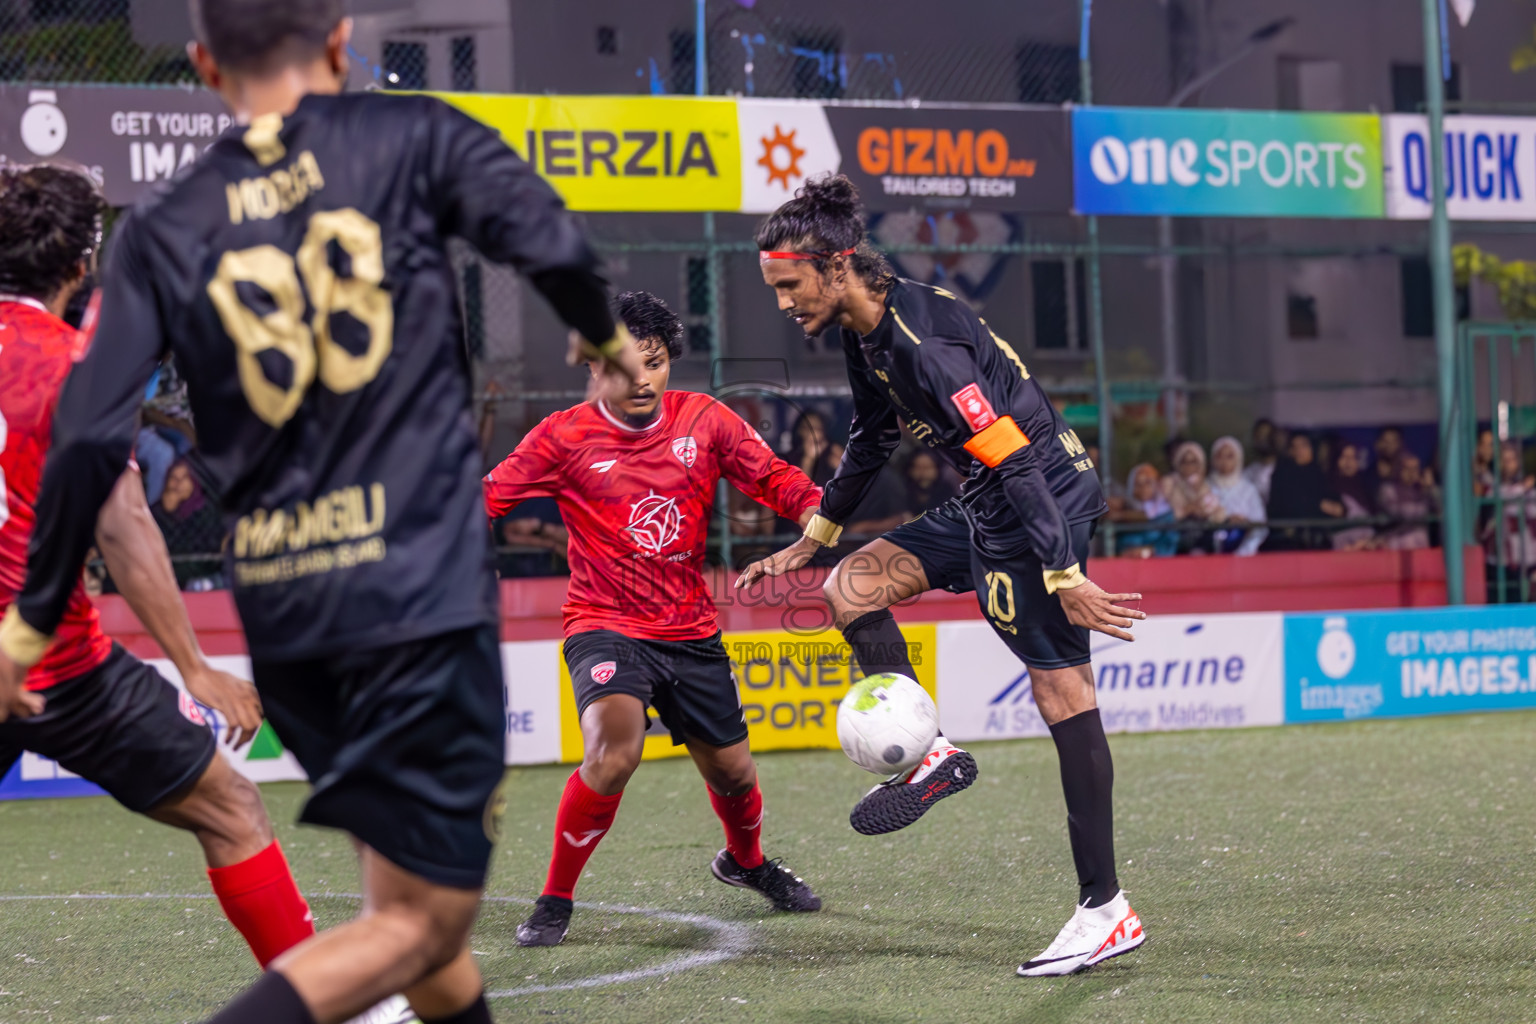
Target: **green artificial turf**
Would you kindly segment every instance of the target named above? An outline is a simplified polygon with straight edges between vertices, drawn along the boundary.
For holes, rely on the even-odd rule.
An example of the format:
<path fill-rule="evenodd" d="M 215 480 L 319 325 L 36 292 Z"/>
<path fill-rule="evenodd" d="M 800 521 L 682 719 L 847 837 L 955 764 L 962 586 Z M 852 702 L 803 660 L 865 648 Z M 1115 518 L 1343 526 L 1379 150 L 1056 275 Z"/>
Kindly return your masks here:
<path fill-rule="evenodd" d="M 577 893 L 580 906 L 565 946 L 519 950 L 512 932 L 542 880 L 555 807 L 569 767 L 515 768 L 495 874 L 473 945 L 492 991 L 566 985 L 628 971 L 644 975 L 562 991 L 525 992 L 492 1000 L 497 1020 L 626 1021 L 1047 1022 L 1536 1021 L 1536 757 L 1536 713 L 1511 713 L 1395 722 L 1115 737 L 1120 875 L 1150 935 L 1143 949 L 1071 979 L 1017 979 L 1014 965 L 1043 948 L 1068 917 L 1076 892 L 1053 746 L 1046 740 L 977 745 L 981 781 L 905 832 L 871 840 L 849 830 L 846 811 L 872 780 L 832 752 L 762 756 L 766 848 L 809 880 L 827 903 L 819 915 L 772 915 L 757 896 L 718 884 L 707 869 L 722 840 L 701 783 L 687 759 L 643 764 Z M 0 1021 L 198 1021 L 254 977 L 254 963 L 211 899 L 145 898 L 137 894 L 207 894 L 199 854 L 191 838 L 129 815 L 103 799 L 0 804 L 0 896 L 112 892 L 132 900 L 0 901 Z M 338 835 L 289 825 L 304 790 L 295 784 L 263 787 L 289 856 L 323 926 L 352 913 L 357 881 L 348 843 Z"/>

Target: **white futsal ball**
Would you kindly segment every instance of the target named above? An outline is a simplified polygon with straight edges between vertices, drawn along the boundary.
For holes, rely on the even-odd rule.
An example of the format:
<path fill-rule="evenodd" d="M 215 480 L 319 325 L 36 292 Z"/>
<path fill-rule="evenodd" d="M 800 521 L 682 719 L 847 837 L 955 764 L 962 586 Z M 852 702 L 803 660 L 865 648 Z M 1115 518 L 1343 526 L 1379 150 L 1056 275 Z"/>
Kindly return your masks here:
<path fill-rule="evenodd" d="M 938 715 L 933 699 L 916 681 L 898 674 L 888 673 L 868 677 L 853 685 L 838 708 L 837 729 L 840 745 L 849 759 L 865 770 L 876 774 L 889 775 L 914 768 L 931 748 L 938 734 Z"/>

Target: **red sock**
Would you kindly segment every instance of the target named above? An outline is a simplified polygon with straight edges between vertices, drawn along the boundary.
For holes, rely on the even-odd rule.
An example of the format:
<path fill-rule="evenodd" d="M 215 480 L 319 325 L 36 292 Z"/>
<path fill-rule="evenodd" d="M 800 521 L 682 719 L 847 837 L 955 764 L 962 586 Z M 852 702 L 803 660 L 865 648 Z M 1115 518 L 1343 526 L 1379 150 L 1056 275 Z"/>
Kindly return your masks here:
<path fill-rule="evenodd" d="M 279 843 L 275 839 L 268 847 L 246 860 L 230 866 L 207 868 L 211 885 L 227 918 L 243 936 L 263 969 L 279 955 L 314 934 L 313 917 L 292 876 Z"/>
<path fill-rule="evenodd" d="M 598 794 L 585 784 L 578 769 L 568 780 L 561 799 L 554 828 L 553 853 L 543 894 L 571 899 L 582 870 L 604 834 L 610 829 L 623 793 L 608 795 Z"/>
<path fill-rule="evenodd" d="M 761 827 L 763 815 L 763 803 L 759 786 L 755 784 L 748 792 L 734 797 L 724 797 L 707 788 L 711 804 L 724 828 L 727 849 L 741 867 L 752 868 L 761 865 L 764 859 L 761 847 Z"/>

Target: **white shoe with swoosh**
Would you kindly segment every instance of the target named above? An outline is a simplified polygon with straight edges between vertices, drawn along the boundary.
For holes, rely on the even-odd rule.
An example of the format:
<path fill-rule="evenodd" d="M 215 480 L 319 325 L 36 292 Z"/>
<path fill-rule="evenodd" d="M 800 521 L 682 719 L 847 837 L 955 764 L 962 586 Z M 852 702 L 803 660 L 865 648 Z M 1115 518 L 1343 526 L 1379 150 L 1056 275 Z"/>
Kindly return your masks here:
<path fill-rule="evenodd" d="M 1028 977 L 1069 975 L 1104 960 L 1132 951 L 1145 941 L 1146 935 L 1138 915 L 1130 906 L 1123 889 L 1108 903 L 1096 908 L 1077 907 L 1073 916 L 1051 944 L 1036 958 L 1020 965 L 1016 974 Z"/>

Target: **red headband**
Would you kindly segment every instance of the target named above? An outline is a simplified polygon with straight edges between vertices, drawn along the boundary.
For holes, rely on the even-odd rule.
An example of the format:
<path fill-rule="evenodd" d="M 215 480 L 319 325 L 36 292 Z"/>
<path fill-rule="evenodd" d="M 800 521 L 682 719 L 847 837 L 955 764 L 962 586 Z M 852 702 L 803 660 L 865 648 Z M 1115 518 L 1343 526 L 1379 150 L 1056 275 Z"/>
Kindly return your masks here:
<path fill-rule="evenodd" d="M 840 252 L 827 251 L 804 253 L 800 252 L 760 251 L 760 262 L 766 262 L 779 259 L 796 260 L 815 260 L 839 255 L 844 256 L 853 255 L 857 247 L 845 249 Z"/>

